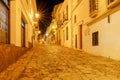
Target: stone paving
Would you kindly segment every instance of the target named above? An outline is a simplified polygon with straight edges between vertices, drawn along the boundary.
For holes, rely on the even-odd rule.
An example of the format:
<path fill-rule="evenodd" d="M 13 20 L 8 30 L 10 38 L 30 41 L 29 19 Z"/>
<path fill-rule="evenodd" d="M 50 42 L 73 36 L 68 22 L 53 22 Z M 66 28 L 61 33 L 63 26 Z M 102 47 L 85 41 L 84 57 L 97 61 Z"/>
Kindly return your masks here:
<path fill-rule="evenodd" d="M 120 80 L 120 61 L 116 61 L 109 58 L 107 58 L 99 56 L 92 55 L 82 51 L 76 50 L 71 49 L 58 46 L 54 45 L 42 45 L 34 48 L 30 51 L 29 51 L 23 56 L 15 63 L 8 68 L 0 74 L 0 80 Z"/>

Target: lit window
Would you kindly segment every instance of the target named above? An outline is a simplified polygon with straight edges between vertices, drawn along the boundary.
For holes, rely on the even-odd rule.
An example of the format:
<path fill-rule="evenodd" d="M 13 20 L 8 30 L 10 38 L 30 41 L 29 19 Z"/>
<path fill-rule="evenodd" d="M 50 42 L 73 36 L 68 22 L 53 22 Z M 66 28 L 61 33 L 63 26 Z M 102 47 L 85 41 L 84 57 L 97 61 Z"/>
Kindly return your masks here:
<path fill-rule="evenodd" d="M 98 44 L 98 32 L 94 32 L 93 34 L 92 32 L 92 44 L 93 46 L 97 46 Z"/>

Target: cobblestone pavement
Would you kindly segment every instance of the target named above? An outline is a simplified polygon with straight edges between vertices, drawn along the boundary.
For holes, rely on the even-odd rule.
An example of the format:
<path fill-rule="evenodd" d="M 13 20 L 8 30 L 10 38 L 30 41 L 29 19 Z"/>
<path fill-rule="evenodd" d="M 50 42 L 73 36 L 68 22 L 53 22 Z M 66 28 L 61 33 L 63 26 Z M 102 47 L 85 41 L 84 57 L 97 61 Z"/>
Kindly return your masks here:
<path fill-rule="evenodd" d="M 23 56 L 15 63 L 8 68 L 3 72 L 0 75 L 0 80 L 120 80 L 120 61 L 116 61 L 109 58 L 106 58 L 99 56 L 92 55 L 84 52 L 83 51 L 75 50 L 54 45 L 42 45 L 34 48 Z"/>

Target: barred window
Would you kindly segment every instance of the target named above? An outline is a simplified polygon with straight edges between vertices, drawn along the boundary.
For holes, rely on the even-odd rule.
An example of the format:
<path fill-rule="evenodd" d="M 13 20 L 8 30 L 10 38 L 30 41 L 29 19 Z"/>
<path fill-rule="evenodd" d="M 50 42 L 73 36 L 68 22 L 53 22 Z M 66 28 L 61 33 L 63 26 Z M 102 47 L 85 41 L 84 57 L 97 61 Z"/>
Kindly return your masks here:
<path fill-rule="evenodd" d="M 93 11 L 98 10 L 98 0 L 90 0 L 90 13 L 95 12 Z"/>
<path fill-rule="evenodd" d="M 8 25 L 9 21 L 9 15 L 8 17 L 9 11 L 8 6 L 7 6 L 9 2 L 8 0 L 0 0 L 0 43 L 9 43 L 9 23 Z"/>
<path fill-rule="evenodd" d="M 92 44 L 93 46 L 97 46 L 99 41 L 98 38 L 98 31 L 93 33 L 92 34 Z"/>

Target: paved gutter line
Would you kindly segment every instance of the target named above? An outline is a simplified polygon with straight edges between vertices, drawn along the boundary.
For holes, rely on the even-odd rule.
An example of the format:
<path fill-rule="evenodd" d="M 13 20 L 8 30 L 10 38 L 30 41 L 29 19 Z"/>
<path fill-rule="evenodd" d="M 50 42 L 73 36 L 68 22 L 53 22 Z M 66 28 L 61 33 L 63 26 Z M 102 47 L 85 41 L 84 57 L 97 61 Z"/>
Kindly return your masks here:
<path fill-rule="evenodd" d="M 14 67 L 16 67 L 11 74 L 11 75 L 8 76 L 6 80 L 17 80 L 17 79 L 22 72 L 25 68 L 26 64 L 27 65 L 31 58 L 34 52 L 33 50 L 31 53 L 31 50 L 29 51 L 18 60 L 15 64 L 18 64 Z M 21 60 L 22 60 L 22 61 L 21 62 Z"/>

